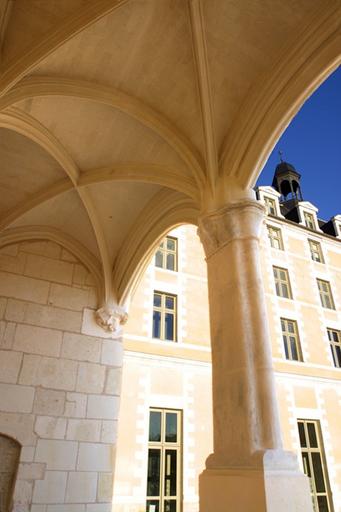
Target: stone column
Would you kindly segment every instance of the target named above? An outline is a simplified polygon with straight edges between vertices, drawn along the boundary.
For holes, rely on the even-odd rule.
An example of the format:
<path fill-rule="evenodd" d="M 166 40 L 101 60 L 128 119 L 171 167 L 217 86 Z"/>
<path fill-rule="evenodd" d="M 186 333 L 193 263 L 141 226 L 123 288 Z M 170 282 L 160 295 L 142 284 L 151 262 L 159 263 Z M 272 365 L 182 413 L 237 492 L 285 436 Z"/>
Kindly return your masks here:
<path fill-rule="evenodd" d="M 283 451 L 278 410 L 275 391 L 268 324 L 259 255 L 259 237 L 264 216 L 264 206 L 253 200 L 246 200 L 229 206 L 202 217 L 199 222 L 199 233 L 207 257 L 212 356 L 214 452 L 208 457 L 205 470 L 200 478 L 200 512 L 265 512 L 311 511 L 312 507 L 307 479 L 298 469 L 296 458 L 293 454 Z"/>

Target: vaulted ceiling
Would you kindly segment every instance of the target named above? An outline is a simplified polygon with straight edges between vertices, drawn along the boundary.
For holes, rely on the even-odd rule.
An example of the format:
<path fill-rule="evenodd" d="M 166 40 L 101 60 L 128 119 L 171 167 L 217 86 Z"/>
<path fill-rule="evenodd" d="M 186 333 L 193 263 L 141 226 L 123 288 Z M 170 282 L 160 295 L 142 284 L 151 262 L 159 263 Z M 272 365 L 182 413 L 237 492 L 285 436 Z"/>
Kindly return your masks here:
<path fill-rule="evenodd" d="M 44 237 L 58 240 L 78 254 L 97 276 L 102 295 L 100 301 L 124 301 L 160 238 L 170 227 L 183 222 L 195 222 L 199 214 L 247 196 L 278 137 L 305 100 L 340 62 L 341 49 L 340 36 L 341 0 L 153 0 L 0 0 L 0 34 L 1 56 L 0 101 L 0 245 L 19 239 Z"/>

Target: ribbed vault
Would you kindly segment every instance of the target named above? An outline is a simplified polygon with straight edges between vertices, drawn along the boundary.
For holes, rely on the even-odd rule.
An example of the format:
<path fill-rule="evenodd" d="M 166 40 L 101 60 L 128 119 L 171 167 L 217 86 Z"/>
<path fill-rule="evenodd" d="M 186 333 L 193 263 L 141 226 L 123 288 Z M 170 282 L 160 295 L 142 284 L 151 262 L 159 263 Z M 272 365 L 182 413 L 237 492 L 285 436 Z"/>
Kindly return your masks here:
<path fill-rule="evenodd" d="M 304 101 L 341 62 L 341 0 L 282 0 L 236 2 L 232 0 L 89 0 L 12 1 L 3 0 L 0 15 L 1 76 L 0 81 L 0 245 L 26 239 L 55 239 L 77 255 L 94 274 L 99 288 L 99 302 L 124 304 L 160 238 L 170 227 L 186 222 L 196 223 L 199 214 L 248 196 L 274 144 Z"/>

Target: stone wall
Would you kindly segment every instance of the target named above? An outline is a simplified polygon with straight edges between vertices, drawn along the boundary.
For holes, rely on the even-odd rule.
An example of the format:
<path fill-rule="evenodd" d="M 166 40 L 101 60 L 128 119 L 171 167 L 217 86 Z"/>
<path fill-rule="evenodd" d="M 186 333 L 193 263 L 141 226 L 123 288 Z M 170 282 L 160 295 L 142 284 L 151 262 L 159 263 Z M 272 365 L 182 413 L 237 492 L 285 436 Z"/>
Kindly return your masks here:
<path fill-rule="evenodd" d="M 111 510 L 113 464 L 119 401 L 119 390 L 123 350 L 121 342 L 105 338 L 103 331 L 93 321 L 93 311 L 97 304 L 96 293 L 90 273 L 71 254 L 52 242 L 41 241 L 23 243 L 0 249 L 0 432 L 16 439 L 22 446 L 19 470 L 14 496 L 14 512 L 106 512 Z"/>

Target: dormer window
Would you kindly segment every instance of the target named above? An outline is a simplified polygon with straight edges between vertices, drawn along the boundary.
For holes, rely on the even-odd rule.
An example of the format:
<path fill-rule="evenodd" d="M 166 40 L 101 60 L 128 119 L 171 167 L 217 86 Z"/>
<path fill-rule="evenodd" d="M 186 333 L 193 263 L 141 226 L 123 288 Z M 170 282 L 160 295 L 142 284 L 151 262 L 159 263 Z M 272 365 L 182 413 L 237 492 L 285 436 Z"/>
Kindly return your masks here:
<path fill-rule="evenodd" d="M 277 214 L 276 209 L 276 204 L 274 199 L 268 197 L 264 197 L 265 206 L 267 211 L 267 214 L 274 215 L 276 215 Z"/>
<path fill-rule="evenodd" d="M 304 221 L 307 228 L 314 230 L 316 229 L 314 218 L 313 214 L 306 212 L 304 212 Z"/>

